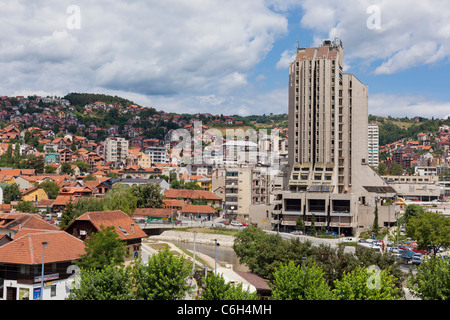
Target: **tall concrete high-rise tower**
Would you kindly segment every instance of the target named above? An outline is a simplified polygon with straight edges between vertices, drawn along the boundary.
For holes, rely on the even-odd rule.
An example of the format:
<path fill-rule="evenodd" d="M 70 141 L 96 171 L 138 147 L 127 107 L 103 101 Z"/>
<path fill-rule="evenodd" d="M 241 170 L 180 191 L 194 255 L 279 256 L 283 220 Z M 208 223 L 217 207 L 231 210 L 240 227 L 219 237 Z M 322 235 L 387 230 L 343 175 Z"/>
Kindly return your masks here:
<path fill-rule="evenodd" d="M 292 190 L 307 191 L 313 189 L 342 193 L 350 192 L 359 167 L 367 163 L 368 154 L 367 145 L 368 101 L 368 87 L 360 82 L 354 75 L 343 73 L 343 48 L 340 40 L 331 41 L 327 40 L 320 47 L 298 48 L 296 60 L 290 64 L 289 71 L 289 163 L 292 169 L 290 183 Z"/>
<path fill-rule="evenodd" d="M 368 87 L 351 74 L 343 73 L 343 43 L 337 39 L 333 41 L 325 40 L 320 47 L 298 48 L 296 59 L 289 66 L 289 134 L 288 148 L 289 166 L 285 188 L 274 195 L 274 207 L 272 213 L 272 226 L 288 231 L 294 228 L 299 218 L 303 220 L 308 229 L 314 221 L 316 227 L 324 228 L 329 231 L 350 234 L 356 234 L 372 226 L 375 206 L 394 196 L 396 192 L 369 166 L 368 155 Z M 395 208 L 391 206 L 378 207 L 380 226 L 391 224 L 395 215 Z"/>

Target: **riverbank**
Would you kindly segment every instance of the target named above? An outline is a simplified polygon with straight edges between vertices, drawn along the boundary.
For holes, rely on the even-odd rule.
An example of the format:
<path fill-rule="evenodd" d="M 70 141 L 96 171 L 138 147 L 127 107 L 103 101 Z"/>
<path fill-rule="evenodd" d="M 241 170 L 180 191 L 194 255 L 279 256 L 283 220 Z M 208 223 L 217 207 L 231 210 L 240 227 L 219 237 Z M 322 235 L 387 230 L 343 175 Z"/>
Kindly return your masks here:
<path fill-rule="evenodd" d="M 217 239 L 218 245 L 222 246 L 233 247 L 235 237 L 227 235 L 216 234 L 210 233 L 206 233 L 196 232 L 195 237 L 195 242 L 198 243 L 214 246 L 215 244 L 215 239 Z M 154 240 L 166 241 L 189 242 L 194 242 L 194 231 L 175 231 L 169 230 L 159 234 L 161 235 L 150 236 L 149 239 Z"/>

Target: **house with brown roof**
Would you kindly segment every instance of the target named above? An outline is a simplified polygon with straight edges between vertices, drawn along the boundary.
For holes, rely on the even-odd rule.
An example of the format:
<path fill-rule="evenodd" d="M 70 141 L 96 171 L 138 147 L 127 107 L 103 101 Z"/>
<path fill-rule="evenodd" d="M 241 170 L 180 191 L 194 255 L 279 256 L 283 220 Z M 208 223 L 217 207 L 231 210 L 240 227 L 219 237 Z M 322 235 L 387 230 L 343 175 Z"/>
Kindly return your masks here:
<path fill-rule="evenodd" d="M 171 222 L 172 220 L 177 218 L 177 214 L 174 210 L 167 208 L 137 208 L 134 213 L 133 216 L 133 220 L 141 223 L 144 222 L 148 222 L 157 220 L 160 221 L 164 221 Z"/>
<path fill-rule="evenodd" d="M 0 299 L 13 300 L 39 300 L 42 294 L 43 300 L 63 300 L 68 298 L 73 280 L 74 261 L 79 260 L 81 255 L 85 253 L 85 245 L 82 241 L 61 230 L 45 230 L 23 228 L 8 242 L 0 247 L 0 277 L 3 281 L 0 285 Z M 42 279 L 41 272 L 44 261 L 44 276 Z M 40 285 L 44 282 L 43 293 Z"/>
<path fill-rule="evenodd" d="M 72 195 L 58 195 L 56 199 L 54 200 L 52 208 L 53 212 L 62 212 L 65 208 L 69 202 L 74 201 L 76 197 Z"/>
<path fill-rule="evenodd" d="M 41 218 L 39 215 L 26 213 L 2 213 L 0 216 L 0 235 L 5 234 L 9 235 L 12 239 L 23 228 L 33 229 L 50 230 L 59 230 L 55 225 L 50 224 Z"/>
<path fill-rule="evenodd" d="M 183 189 L 169 189 L 164 192 L 166 199 L 183 199 L 185 204 L 191 204 L 197 200 L 203 200 L 209 205 L 215 207 L 219 207 L 222 203 L 222 199 L 212 192 L 210 191 L 199 190 Z"/>
<path fill-rule="evenodd" d="M 180 219 L 201 221 L 206 220 L 208 221 L 213 219 L 217 217 L 218 215 L 218 211 L 210 206 L 208 205 L 183 205 L 182 210 L 181 208 Z"/>
<path fill-rule="evenodd" d="M 129 255 L 125 262 L 129 262 L 140 256 L 141 244 L 142 238 L 146 238 L 147 234 L 142 230 L 132 218 L 121 210 L 113 210 L 111 211 L 99 211 L 87 212 L 75 219 L 65 230 L 65 231 L 82 240 L 89 239 L 91 234 L 102 230 L 102 228 L 115 227 L 113 228 L 128 250 Z"/>

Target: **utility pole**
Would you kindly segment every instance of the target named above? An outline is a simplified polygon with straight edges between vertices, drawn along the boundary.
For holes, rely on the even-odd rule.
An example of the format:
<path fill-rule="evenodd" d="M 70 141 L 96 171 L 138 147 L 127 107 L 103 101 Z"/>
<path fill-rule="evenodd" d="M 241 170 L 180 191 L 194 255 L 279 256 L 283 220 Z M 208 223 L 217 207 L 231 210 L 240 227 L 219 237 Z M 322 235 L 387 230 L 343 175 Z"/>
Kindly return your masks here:
<path fill-rule="evenodd" d="M 213 240 L 210 240 L 215 242 L 215 269 L 214 271 L 216 276 L 217 274 L 217 239 L 211 239 Z"/>
<path fill-rule="evenodd" d="M 44 288 L 44 266 L 45 250 L 45 246 L 50 242 L 45 241 L 43 243 L 42 241 L 43 249 L 42 260 L 41 277 L 41 287 L 40 300 L 43 300 Z"/>
<path fill-rule="evenodd" d="M 193 260 L 192 273 L 194 274 L 195 269 L 195 265 L 196 249 L 196 232 L 194 229 L 194 245 L 193 256 Z"/>

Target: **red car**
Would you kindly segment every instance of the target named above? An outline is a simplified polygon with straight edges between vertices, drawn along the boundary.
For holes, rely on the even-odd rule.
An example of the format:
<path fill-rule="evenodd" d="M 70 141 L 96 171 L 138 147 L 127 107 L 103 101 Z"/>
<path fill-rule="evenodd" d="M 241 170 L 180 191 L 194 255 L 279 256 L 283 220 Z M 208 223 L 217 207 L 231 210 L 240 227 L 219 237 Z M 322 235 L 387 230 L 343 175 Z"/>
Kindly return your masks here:
<path fill-rule="evenodd" d="M 418 253 L 424 254 L 428 254 L 429 252 L 425 250 L 418 250 L 418 248 L 416 247 L 412 247 L 412 251 Z"/>

